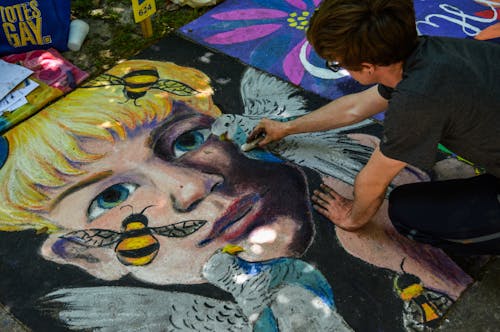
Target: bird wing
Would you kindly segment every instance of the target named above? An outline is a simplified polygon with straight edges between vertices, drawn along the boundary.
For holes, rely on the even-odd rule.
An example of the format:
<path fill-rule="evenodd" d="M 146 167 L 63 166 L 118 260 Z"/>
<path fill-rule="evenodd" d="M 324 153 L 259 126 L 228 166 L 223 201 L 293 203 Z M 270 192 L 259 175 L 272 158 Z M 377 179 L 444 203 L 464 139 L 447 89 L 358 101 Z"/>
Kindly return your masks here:
<path fill-rule="evenodd" d="M 299 165 L 313 169 L 323 174 L 340 180 L 353 186 L 355 177 L 368 161 L 374 149 L 361 144 L 357 141 L 344 134 L 333 131 L 312 133 L 300 134 L 286 137 L 282 140 L 269 145 L 268 149 L 273 153 L 283 158 Z"/>
<path fill-rule="evenodd" d="M 213 254 L 204 266 L 203 271 L 203 275 L 209 282 L 218 287 L 231 294 L 243 311 L 246 316 L 259 315 L 267 306 L 272 295 L 270 291 L 271 276 L 268 270 L 254 269 L 258 267 L 258 263 L 247 262 L 234 255 L 219 251 Z"/>
<path fill-rule="evenodd" d="M 284 257 L 253 264 L 259 264 L 259 269 L 267 271 L 270 276 L 269 290 L 282 287 L 285 285 L 290 285 L 296 287 L 301 287 L 312 293 L 329 307 L 334 308 L 334 303 L 333 292 L 330 285 L 327 280 L 320 271 L 308 263 L 299 259 Z"/>
<path fill-rule="evenodd" d="M 300 89 L 267 73 L 249 67 L 244 73 L 241 81 L 240 92 L 244 108 L 243 116 L 248 119 L 253 123 L 264 117 L 281 121 L 286 121 L 306 114 L 310 112 L 306 99 L 300 93 Z M 353 125 L 344 127 L 336 131 L 341 132 L 366 126 L 374 123 L 372 119 L 368 119 Z M 253 127 L 248 131 L 244 125 L 245 132 L 249 133 Z"/>
<path fill-rule="evenodd" d="M 269 305 L 277 326 L 284 331 L 331 331 L 346 332 L 352 330 L 335 308 L 332 288 L 321 272 L 310 264 L 299 259 L 286 257 L 274 259 L 265 262 L 249 263 L 250 270 L 264 271 L 268 276 L 269 282 L 267 293 L 272 295 Z"/>
<path fill-rule="evenodd" d="M 251 331 L 251 326 L 239 307 L 233 302 L 219 300 L 198 295 L 179 292 L 165 291 L 146 288 L 109 286 L 111 287 L 104 287 L 64 288 L 53 292 L 42 298 L 42 308 L 63 322 L 69 329 L 74 330 L 90 329 L 100 331 L 224 331 Z"/>
<path fill-rule="evenodd" d="M 324 303 L 317 295 L 305 288 L 300 286 L 287 284 L 280 288 L 270 306 L 278 325 L 282 331 L 324 331 L 351 332 L 353 331 L 340 314 L 333 308 Z"/>
<path fill-rule="evenodd" d="M 258 118 L 267 117 L 284 118 L 302 115 L 308 112 L 305 99 L 298 93 L 299 89 L 273 76 L 253 68 L 248 68 L 245 72 L 241 80 L 240 91 L 244 107 L 244 115 Z"/>

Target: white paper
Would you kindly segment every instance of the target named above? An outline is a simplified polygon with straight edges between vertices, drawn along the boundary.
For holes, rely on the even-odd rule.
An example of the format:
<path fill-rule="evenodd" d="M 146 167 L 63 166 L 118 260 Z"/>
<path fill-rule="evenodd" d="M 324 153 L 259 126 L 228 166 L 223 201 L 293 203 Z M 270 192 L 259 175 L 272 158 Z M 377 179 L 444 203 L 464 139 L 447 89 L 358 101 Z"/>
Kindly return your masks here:
<path fill-rule="evenodd" d="M 9 63 L 5 61 L 0 59 L 0 99 L 3 99 L 10 92 L 20 83 L 34 72 L 22 66 Z"/>
<path fill-rule="evenodd" d="M 9 107 L 6 111 L 13 111 L 18 108 L 28 103 L 28 101 L 23 95 L 22 97 L 18 99 L 15 103 L 11 104 Z"/>
<path fill-rule="evenodd" d="M 37 87 L 40 85 L 36 82 L 30 79 L 26 79 L 23 83 L 25 84 L 14 91 L 18 91 L 24 96 L 28 95 L 31 92 Z"/>
<path fill-rule="evenodd" d="M 35 89 L 39 84 L 32 80 L 26 79 L 23 85 L 20 86 L 15 90 L 8 94 L 4 98 L 0 100 L 0 115 L 8 111 L 13 111 L 29 102 L 25 97 Z"/>

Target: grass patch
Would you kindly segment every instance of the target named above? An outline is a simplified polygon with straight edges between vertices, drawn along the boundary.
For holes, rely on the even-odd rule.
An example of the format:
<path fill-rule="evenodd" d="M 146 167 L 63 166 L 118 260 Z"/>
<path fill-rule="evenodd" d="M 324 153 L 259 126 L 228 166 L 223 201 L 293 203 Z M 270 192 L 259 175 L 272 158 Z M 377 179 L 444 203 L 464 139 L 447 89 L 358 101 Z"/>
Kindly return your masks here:
<path fill-rule="evenodd" d="M 121 60 L 129 58 L 186 24 L 204 14 L 210 7 L 193 8 L 184 6 L 174 11 L 166 11 L 166 1 L 156 0 L 157 12 L 151 17 L 153 28 L 153 37 L 144 39 L 140 26 L 133 21 L 133 16 L 130 0 L 71 0 L 71 6 L 72 16 L 87 21 L 90 25 L 90 32 L 80 51 L 62 53 L 66 58 L 82 69 L 88 71 L 92 77 L 96 76 L 108 69 Z"/>

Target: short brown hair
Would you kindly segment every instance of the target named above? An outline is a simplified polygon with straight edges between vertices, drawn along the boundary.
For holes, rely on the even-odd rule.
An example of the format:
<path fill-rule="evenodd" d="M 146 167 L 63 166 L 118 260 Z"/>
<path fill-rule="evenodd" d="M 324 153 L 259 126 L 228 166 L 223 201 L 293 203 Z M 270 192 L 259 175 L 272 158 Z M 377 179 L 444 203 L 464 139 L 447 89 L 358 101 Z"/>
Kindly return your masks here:
<path fill-rule="evenodd" d="M 410 55 L 417 42 L 417 33 L 415 21 L 415 14 L 412 0 L 324 0 L 311 19 L 307 33 L 308 40 L 320 56 L 328 60 L 340 61 L 345 68 L 359 68 L 363 62 L 379 65 L 389 65 L 403 60 Z"/>

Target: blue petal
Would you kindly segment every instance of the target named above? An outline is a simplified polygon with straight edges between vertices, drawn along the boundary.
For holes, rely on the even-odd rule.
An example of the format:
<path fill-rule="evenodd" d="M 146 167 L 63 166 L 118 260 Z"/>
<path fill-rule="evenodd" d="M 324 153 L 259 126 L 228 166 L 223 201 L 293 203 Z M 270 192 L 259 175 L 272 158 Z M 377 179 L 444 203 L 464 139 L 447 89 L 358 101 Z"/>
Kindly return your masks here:
<path fill-rule="evenodd" d="M 282 0 L 253 0 L 254 3 L 260 7 L 285 11 L 290 11 L 295 10 L 297 9 L 286 2 Z"/>
<path fill-rule="evenodd" d="M 288 53 L 288 51 L 296 45 L 296 39 L 292 37 L 290 33 L 275 33 L 272 37 L 262 41 L 250 54 L 250 63 L 263 70 L 274 73 L 278 72 L 282 76 L 284 76 L 282 67 L 283 59 L 283 55 Z M 282 30 L 286 28 L 282 28 L 280 31 Z"/>

